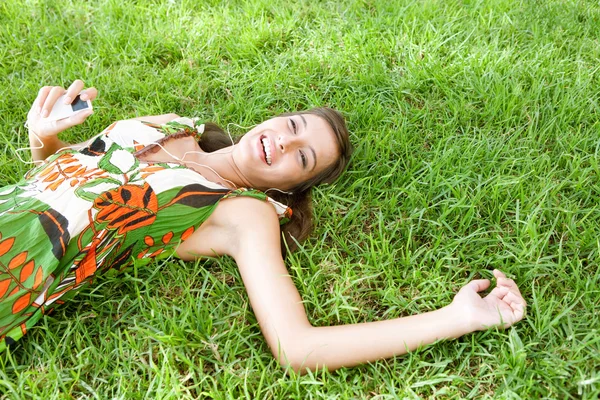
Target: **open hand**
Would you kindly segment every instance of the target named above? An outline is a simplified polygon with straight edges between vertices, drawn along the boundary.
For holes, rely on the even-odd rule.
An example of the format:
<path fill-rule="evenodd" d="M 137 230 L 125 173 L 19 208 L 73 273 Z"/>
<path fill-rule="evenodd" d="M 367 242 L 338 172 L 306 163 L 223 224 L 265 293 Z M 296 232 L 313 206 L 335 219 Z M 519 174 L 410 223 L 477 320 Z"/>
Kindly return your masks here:
<path fill-rule="evenodd" d="M 488 295 L 483 298 L 477 293 L 487 289 L 490 285 L 490 281 L 486 279 L 474 280 L 462 287 L 455 297 L 451 305 L 456 311 L 458 315 L 462 315 L 467 318 L 467 321 L 472 331 L 483 330 L 496 326 L 507 328 L 522 319 L 525 313 L 526 307 L 526 303 L 521 294 L 516 284 L 512 279 L 508 279 L 500 270 L 494 270 L 493 273 L 497 281 L 497 285 Z"/>
<path fill-rule="evenodd" d="M 54 136 L 63 131 L 73 126 L 83 123 L 87 117 L 93 113 L 93 110 L 82 111 L 62 120 L 54 121 L 46 121 L 45 117 L 49 115 L 54 105 L 59 97 L 66 93 L 65 104 L 71 103 L 79 93 L 81 100 L 94 100 L 98 93 L 96 89 L 91 87 L 83 91 L 84 82 L 78 79 L 73 82 L 67 90 L 60 86 L 45 86 L 40 89 L 37 97 L 27 115 L 27 127 L 42 139 Z"/>

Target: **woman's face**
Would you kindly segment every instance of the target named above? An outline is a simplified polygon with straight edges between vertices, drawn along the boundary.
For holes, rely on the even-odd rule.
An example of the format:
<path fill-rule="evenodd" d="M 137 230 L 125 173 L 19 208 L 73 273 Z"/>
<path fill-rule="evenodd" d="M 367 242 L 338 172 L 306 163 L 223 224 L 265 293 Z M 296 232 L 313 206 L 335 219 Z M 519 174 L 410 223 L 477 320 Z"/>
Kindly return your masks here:
<path fill-rule="evenodd" d="M 336 161 L 339 156 L 337 141 L 333 130 L 325 120 L 315 115 L 309 114 L 277 117 L 266 121 L 251 129 L 234 147 L 232 157 L 240 171 L 253 187 L 260 189 L 277 188 L 283 190 L 288 190 L 312 178 Z"/>

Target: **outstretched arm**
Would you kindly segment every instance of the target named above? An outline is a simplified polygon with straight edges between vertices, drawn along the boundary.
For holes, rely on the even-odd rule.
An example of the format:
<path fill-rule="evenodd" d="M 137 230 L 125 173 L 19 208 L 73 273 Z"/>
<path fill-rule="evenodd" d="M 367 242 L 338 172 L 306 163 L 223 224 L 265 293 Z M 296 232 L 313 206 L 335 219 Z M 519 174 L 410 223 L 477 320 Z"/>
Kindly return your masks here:
<path fill-rule="evenodd" d="M 290 366 L 297 371 L 326 367 L 331 370 L 400 355 L 424 345 L 446 338 L 455 338 L 470 332 L 498 325 L 509 326 L 523 318 L 526 305 L 515 283 L 499 271 L 494 271 L 498 286 L 483 299 L 478 293 L 490 286 L 489 280 L 476 280 L 469 283 L 460 290 L 451 304 L 438 310 L 408 317 L 358 324 L 323 327 L 313 327 L 307 319 L 301 298 L 290 277 L 282 260 L 279 248 L 279 225 L 271 206 L 251 199 L 237 199 L 231 202 L 231 223 L 236 226 L 231 254 L 237 262 L 253 308 L 263 333 L 274 355 L 283 366 Z M 247 204 L 239 204 L 241 212 L 236 212 L 232 204 L 236 202 Z"/>

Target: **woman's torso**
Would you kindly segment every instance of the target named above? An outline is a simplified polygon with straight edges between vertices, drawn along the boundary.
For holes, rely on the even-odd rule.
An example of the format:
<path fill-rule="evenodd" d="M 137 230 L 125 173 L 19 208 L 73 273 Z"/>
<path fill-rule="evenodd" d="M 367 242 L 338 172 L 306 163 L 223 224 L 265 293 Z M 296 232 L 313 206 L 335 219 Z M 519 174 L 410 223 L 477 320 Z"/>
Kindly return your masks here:
<path fill-rule="evenodd" d="M 151 258 L 165 253 L 172 254 L 180 244 L 193 235 L 202 237 L 203 245 L 196 255 L 215 256 L 215 239 L 220 214 L 218 206 L 221 200 L 241 196 L 248 196 L 271 202 L 282 218 L 289 211 L 281 204 L 274 202 L 262 193 L 251 189 L 233 189 L 206 179 L 197 169 L 186 163 L 185 153 L 201 151 L 197 143 L 198 135 L 191 120 L 183 119 L 185 123 L 175 121 L 162 125 L 151 124 L 135 120 L 117 121 L 90 142 L 87 147 L 79 151 L 67 151 L 52 157 L 45 164 L 30 173 L 29 195 L 36 191 L 35 196 L 66 222 L 60 229 L 65 231 L 71 241 L 72 253 L 80 254 L 90 250 L 89 246 L 96 246 L 95 251 L 108 254 L 105 258 L 95 256 L 98 264 L 125 258 Z"/>
<path fill-rule="evenodd" d="M 175 124 L 160 126 L 130 120 L 114 123 L 79 151 L 67 149 L 50 157 L 40 166 L 32 170 L 18 183 L 0 189 L 0 264 L 6 266 L 0 270 L 0 351 L 23 335 L 46 312 L 72 296 L 98 273 L 111 268 L 122 269 L 135 260 L 141 261 L 178 254 L 185 260 L 204 255 L 211 256 L 226 254 L 224 235 L 228 231 L 220 221 L 224 214 L 218 206 L 223 199 L 246 197 L 270 202 L 284 218 L 286 207 L 274 202 L 262 193 L 251 189 L 231 189 L 211 182 L 183 163 L 151 162 L 136 158 L 136 154 L 156 143 L 168 141 L 171 134 L 177 137 L 194 136 L 194 127 Z M 193 237 L 194 247 L 187 241 Z"/>

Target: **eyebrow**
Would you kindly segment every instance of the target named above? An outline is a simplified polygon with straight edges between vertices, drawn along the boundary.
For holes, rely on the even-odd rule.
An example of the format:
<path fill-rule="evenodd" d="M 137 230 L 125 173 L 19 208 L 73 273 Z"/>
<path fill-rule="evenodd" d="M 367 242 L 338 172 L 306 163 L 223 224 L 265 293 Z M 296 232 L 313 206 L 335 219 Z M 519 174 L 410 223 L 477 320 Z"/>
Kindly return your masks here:
<path fill-rule="evenodd" d="M 317 163 L 317 158 L 316 153 L 313 147 L 311 146 L 309 146 L 309 148 L 312 153 L 314 162 L 313 166 L 310 171 L 312 172 L 315 168 Z M 307 123 L 303 115 L 301 113 L 300 116 L 303 122 L 304 126 L 304 128 L 307 128 Z"/>

